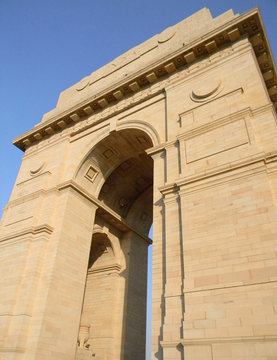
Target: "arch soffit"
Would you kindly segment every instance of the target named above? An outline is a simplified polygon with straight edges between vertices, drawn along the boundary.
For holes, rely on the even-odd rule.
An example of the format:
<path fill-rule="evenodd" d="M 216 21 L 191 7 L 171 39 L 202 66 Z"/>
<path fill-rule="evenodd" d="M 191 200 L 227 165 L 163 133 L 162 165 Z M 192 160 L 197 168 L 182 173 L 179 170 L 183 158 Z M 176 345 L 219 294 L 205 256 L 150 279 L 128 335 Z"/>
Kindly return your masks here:
<path fill-rule="evenodd" d="M 97 234 L 102 234 L 106 236 L 110 243 L 114 254 L 115 261 L 119 264 L 120 264 L 123 269 L 124 269 L 126 264 L 124 260 L 125 260 L 124 257 L 121 247 L 119 239 L 115 236 L 109 232 L 108 228 L 104 228 L 104 229 L 100 226 L 98 226 L 96 225 L 93 230 L 92 235 L 93 236 Z"/>
<path fill-rule="evenodd" d="M 100 134 L 93 133 L 93 140 L 91 143 L 91 137 L 88 137 L 86 143 L 83 147 L 83 149 L 79 152 L 79 156 L 75 158 L 74 163 L 74 167 L 75 171 L 72 179 L 76 179 L 81 168 L 85 163 L 93 149 L 102 141 L 110 135 L 111 133 L 110 129 L 107 129 L 106 131 Z M 157 130 L 150 124 L 145 121 L 141 120 L 128 120 L 124 121 L 121 121 L 116 128 L 115 131 L 120 131 L 130 129 L 136 129 L 142 131 L 148 135 L 152 142 L 152 146 L 155 147 L 161 143 L 159 134 Z"/>
<path fill-rule="evenodd" d="M 127 129 L 136 129 L 140 130 L 144 132 L 148 135 L 152 142 L 152 146 L 154 147 L 160 144 L 160 137 L 157 130 L 152 125 L 145 121 L 141 120 L 128 120 L 124 121 L 125 120 L 121 121 L 120 122 L 115 130 L 119 131 Z"/>

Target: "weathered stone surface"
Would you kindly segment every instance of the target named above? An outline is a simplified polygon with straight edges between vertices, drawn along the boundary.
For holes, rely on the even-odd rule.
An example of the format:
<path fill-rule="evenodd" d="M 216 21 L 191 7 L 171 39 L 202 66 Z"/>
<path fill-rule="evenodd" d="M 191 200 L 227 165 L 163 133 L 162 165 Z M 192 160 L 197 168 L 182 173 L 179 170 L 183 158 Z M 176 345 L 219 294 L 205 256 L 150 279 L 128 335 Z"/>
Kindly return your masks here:
<path fill-rule="evenodd" d="M 153 283 L 152 360 L 236 360 L 240 359 L 271 360 L 277 357 L 277 256 L 276 248 L 277 226 L 277 163 L 276 78 L 275 68 L 258 9 L 254 9 L 242 15 L 235 15 L 230 11 L 213 19 L 208 9 L 203 9 L 197 13 L 148 40 L 87 77 L 61 94 L 56 108 L 44 116 L 41 122 L 33 129 L 15 139 L 14 143 L 25 152 L 21 169 L 1 222 L 0 257 L 1 287 L 0 358 L 23 360 L 115 359 L 140 360 L 144 358 L 147 267 L 148 231 L 153 221 Z"/>

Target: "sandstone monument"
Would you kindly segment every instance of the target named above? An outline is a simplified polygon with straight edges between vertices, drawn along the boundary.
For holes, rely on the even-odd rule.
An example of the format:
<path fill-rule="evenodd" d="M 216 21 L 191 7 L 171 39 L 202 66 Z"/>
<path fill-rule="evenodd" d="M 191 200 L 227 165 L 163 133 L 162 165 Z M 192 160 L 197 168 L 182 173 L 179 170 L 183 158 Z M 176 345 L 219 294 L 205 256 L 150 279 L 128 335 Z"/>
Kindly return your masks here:
<path fill-rule="evenodd" d="M 277 358 L 277 124 L 276 120 L 277 94 L 276 69 L 259 11 L 255 8 L 239 16 L 231 10 L 215 18 L 205 8 L 127 52 L 61 93 L 56 108 L 43 116 L 42 121 L 29 131 L 14 140 L 14 144 L 25 152 L 21 168 L 1 222 L 0 358 L 7 360 L 141 360 L 145 358 L 145 323 L 147 268 L 148 232 L 153 222 L 153 277 L 152 360 L 272 360 Z"/>

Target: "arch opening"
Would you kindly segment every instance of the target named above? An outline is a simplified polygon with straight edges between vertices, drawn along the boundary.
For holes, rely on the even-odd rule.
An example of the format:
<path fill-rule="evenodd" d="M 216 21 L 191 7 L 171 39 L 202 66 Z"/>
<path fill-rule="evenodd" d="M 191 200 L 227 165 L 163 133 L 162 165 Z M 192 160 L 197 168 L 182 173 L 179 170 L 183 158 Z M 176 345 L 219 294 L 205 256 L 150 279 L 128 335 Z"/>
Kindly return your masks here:
<path fill-rule="evenodd" d="M 77 174 L 76 181 L 98 200 L 94 227 L 96 228 L 92 237 L 91 248 L 89 257 L 87 278 L 85 286 L 83 308 L 81 316 L 80 327 L 76 359 L 92 356 L 103 359 L 110 359 L 115 358 L 127 360 L 145 358 L 146 328 L 147 277 L 148 245 L 152 243 L 148 235 L 152 223 L 153 201 L 153 159 L 144 151 L 153 145 L 149 136 L 140 129 L 127 129 L 117 132 L 113 132 L 94 147 L 83 163 Z M 83 333 L 87 333 L 85 342 Z"/>

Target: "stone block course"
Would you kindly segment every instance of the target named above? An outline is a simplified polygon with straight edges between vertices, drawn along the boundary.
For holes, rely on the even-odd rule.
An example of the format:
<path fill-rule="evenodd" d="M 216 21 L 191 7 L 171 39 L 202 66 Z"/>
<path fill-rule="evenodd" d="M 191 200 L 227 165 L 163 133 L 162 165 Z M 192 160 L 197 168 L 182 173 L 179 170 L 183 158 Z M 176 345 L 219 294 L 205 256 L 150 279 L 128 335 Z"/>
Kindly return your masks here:
<path fill-rule="evenodd" d="M 277 356 L 276 342 L 277 336 L 277 262 L 276 257 L 277 219 L 276 165 L 277 143 L 276 111 L 273 102 L 275 85 L 268 85 L 268 76 L 276 82 L 274 61 L 270 58 L 271 70 L 264 67 L 271 55 L 258 9 L 236 16 L 230 11 L 214 19 L 206 8 L 157 35 L 87 77 L 62 93 L 56 108 L 44 116 L 42 121 L 33 129 L 15 139 L 15 145 L 25 151 L 22 166 L 1 223 L 0 248 L 0 268 L 5 275 L 1 280 L 0 328 L 1 338 L 0 354 L 16 360 L 106 359 L 140 360 L 144 358 L 145 344 L 146 298 L 148 232 L 153 221 L 152 358 L 160 360 L 274 360 Z M 261 56 L 258 46 L 262 43 L 267 54 Z"/>

